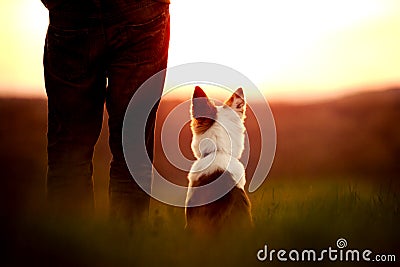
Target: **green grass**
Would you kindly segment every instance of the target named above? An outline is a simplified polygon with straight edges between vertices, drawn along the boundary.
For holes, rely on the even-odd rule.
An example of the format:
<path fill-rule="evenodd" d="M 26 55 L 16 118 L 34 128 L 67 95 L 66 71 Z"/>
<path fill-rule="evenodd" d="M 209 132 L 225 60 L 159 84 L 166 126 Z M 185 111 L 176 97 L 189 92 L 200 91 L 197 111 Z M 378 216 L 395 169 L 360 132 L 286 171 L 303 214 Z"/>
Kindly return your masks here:
<path fill-rule="evenodd" d="M 398 228 L 400 222 L 398 189 L 394 183 L 362 180 L 352 180 L 343 178 L 323 179 L 287 178 L 267 180 L 261 189 L 250 196 L 252 201 L 255 226 L 251 231 L 239 230 L 235 233 L 227 233 L 207 238 L 194 238 L 183 231 L 184 213 L 182 209 L 174 208 L 159 204 L 153 205 L 153 216 L 150 224 L 142 226 L 136 231 L 122 225 L 110 224 L 107 218 L 103 217 L 87 220 L 66 218 L 56 221 L 47 220 L 45 215 L 31 214 L 24 218 L 17 227 L 18 231 L 10 260 L 30 266 L 34 263 L 51 265 L 72 266 L 225 266 L 275 265 L 279 262 L 259 263 L 256 258 L 256 252 L 266 244 L 272 249 L 323 249 L 330 246 L 335 248 L 337 238 L 345 238 L 348 243 L 348 248 L 369 249 L 376 253 L 396 254 L 399 259 L 400 236 Z M 24 258 L 18 258 L 18 251 L 25 251 Z M 336 261 L 333 266 L 341 266 L 344 264 Z"/>
<path fill-rule="evenodd" d="M 140 231 L 134 231 L 122 225 L 111 224 L 107 218 L 109 167 L 111 157 L 108 147 L 108 130 L 106 122 L 97 146 L 94 161 L 94 172 L 96 199 L 98 205 L 97 218 L 75 219 L 68 217 L 58 220 L 51 220 L 43 210 L 45 194 L 46 156 L 46 101 L 31 99 L 0 99 L 0 109 L 4 123 L 0 127 L 1 144 L 0 163 L 2 183 L 0 198 L 1 221 L 0 236 L 3 245 L 1 266 L 231 266 L 297 266 L 299 263 L 257 262 L 256 252 L 266 244 L 272 249 L 334 248 L 337 238 L 347 238 L 349 248 L 371 249 L 375 253 L 397 254 L 397 263 L 400 259 L 399 181 L 397 177 L 399 173 L 400 128 L 397 122 L 400 114 L 399 89 L 379 93 L 367 94 L 310 105 L 271 104 L 277 128 L 278 142 L 274 163 L 268 178 L 257 192 L 251 195 L 255 227 L 253 231 L 240 231 L 206 239 L 193 239 L 183 231 L 184 214 L 182 209 L 161 206 L 152 208 L 153 214 L 151 224 L 141 226 Z M 176 171 L 164 164 L 162 169 L 177 180 L 186 182 L 186 173 Z M 249 114 L 246 124 L 248 132 L 256 137 L 255 123 Z M 255 156 L 245 169 L 251 174 L 258 162 Z M 190 155 L 190 144 L 182 147 L 183 155 Z M 324 262 L 324 265 L 343 266 L 343 262 Z M 174 107 L 173 102 L 170 107 L 159 113 L 161 121 L 169 109 Z M 190 139 L 189 131 L 179 137 L 186 141 Z M 255 137 L 251 143 L 256 149 L 260 145 Z M 363 264 L 348 263 L 349 267 Z M 382 263 L 368 266 L 387 266 Z M 388 176 L 396 177 L 391 183 Z M 156 208 L 159 215 L 154 216 Z"/>

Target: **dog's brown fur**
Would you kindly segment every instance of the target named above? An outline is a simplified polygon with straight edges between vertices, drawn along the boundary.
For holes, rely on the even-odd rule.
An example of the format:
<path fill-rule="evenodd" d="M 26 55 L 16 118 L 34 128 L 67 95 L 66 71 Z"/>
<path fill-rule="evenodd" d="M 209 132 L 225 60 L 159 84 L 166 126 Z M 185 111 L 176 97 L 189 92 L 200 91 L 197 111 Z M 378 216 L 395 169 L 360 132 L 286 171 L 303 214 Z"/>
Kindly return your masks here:
<path fill-rule="evenodd" d="M 196 119 L 192 119 L 190 126 L 193 131 L 198 134 L 204 133 L 206 131 L 214 124 L 215 120 L 208 118 L 204 118 L 203 117 Z"/>
<path fill-rule="evenodd" d="M 235 186 L 221 198 L 211 203 L 202 206 L 194 207 L 188 207 L 186 211 L 187 229 L 199 234 L 207 234 L 219 232 L 223 229 L 227 229 L 232 227 L 247 228 L 252 225 L 251 204 L 247 194 L 241 189 Z M 199 187 L 210 183 L 217 179 L 222 179 L 226 181 L 225 185 L 230 187 L 233 180 L 228 172 L 220 171 L 212 173 L 211 175 L 203 175 L 193 185 L 193 187 Z M 195 191 L 192 197 L 201 198 L 207 196 L 197 196 Z"/>

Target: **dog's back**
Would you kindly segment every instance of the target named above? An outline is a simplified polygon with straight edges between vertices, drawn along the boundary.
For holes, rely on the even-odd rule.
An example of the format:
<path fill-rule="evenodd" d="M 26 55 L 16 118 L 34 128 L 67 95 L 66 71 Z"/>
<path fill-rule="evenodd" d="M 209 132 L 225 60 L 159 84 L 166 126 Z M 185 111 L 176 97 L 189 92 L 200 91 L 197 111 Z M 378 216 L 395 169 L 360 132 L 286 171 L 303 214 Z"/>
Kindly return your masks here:
<path fill-rule="evenodd" d="M 192 207 L 189 205 L 194 201 L 201 201 L 207 197 L 204 193 L 195 190 L 188 201 L 189 207 L 187 207 L 186 212 L 187 229 L 199 233 L 212 233 L 221 231 L 223 229 L 227 229 L 233 226 L 236 227 L 246 228 L 252 225 L 251 209 L 251 205 L 247 195 L 243 189 L 234 186 L 227 194 L 213 202 L 202 206 Z M 224 186 L 231 187 L 234 180 L 231 174 L 226 171 L 219 170 L 209 175 L 200 176 L 198 180 L 192 184 L 193 188 L 206 185 L 218 179 L 222 179 L 224 182 Z M 215 192 L 205 192 L 210 195 Z M 211 187 L 209 190 L 213 190 Z"/>

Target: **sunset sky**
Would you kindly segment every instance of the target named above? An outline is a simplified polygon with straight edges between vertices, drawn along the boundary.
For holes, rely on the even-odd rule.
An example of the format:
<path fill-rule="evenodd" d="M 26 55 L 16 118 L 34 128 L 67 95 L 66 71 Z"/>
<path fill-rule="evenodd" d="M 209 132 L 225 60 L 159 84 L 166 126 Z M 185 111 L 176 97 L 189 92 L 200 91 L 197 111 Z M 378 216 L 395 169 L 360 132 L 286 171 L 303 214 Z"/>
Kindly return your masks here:
<path fill-rule="evenodd" d="M 390 86 L 400 85 L 400 1 L 396 0 L 262 0 L 235 1 L 229 0 L 172 0 L 171 11 L 171 36 L 169 66 L 196 61 L 220 63 L 236 69 L 251 79 L 270 99 L 291 100 L 316 99 L 341 95 L 360 90 L 386 88 Z M 48 13 L 39 0 L 2 0 L 0 4 L 0 95 L 17 96 L 45 96 L 42 63 L 43 46 L 48 22 Z"/>

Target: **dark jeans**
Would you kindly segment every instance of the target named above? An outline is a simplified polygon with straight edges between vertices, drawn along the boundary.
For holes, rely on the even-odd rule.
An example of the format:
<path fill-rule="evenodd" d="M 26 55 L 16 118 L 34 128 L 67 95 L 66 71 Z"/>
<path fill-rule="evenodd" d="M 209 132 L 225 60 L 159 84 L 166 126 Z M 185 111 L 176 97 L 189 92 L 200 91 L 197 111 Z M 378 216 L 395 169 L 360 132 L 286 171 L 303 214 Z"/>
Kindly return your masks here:
<path fill-rule="evenodd" d="M 147 213 L 150 199 L 132 179 L 124 159 L 122 144 L 122 126 L 125 113 L 129 101 L 141 84 L 154 74 L 167 66 L 169 35 L 169 7 L 167 3 L 151 0 L 98 0 L 78 1 L 63 1 L 54 8 L 49 10 L 50 18 L 44 53 L 44 67 L 45 83 L 48 100 L 48 160 L 47 191 L 48 201 L 53 211 L 85 213 L 94 209 L 94 199 L 92 175 L 93 170 L 92 161 L 94 149 L 102 127 L 104 101 L 109 115 L 109 143 L 112 154 L 109 189 L 111 212 L 113 216 L 125 218 L 130 220 Z M 146 125 L 146 146 L 151 160 L 153 156 L 154 128 L 157 107 L 154 107 Z M 155 88 L 149 94 L 162 94 L 162 88 Z M 151 169 L 142 171 L 151 180 Z"/>

